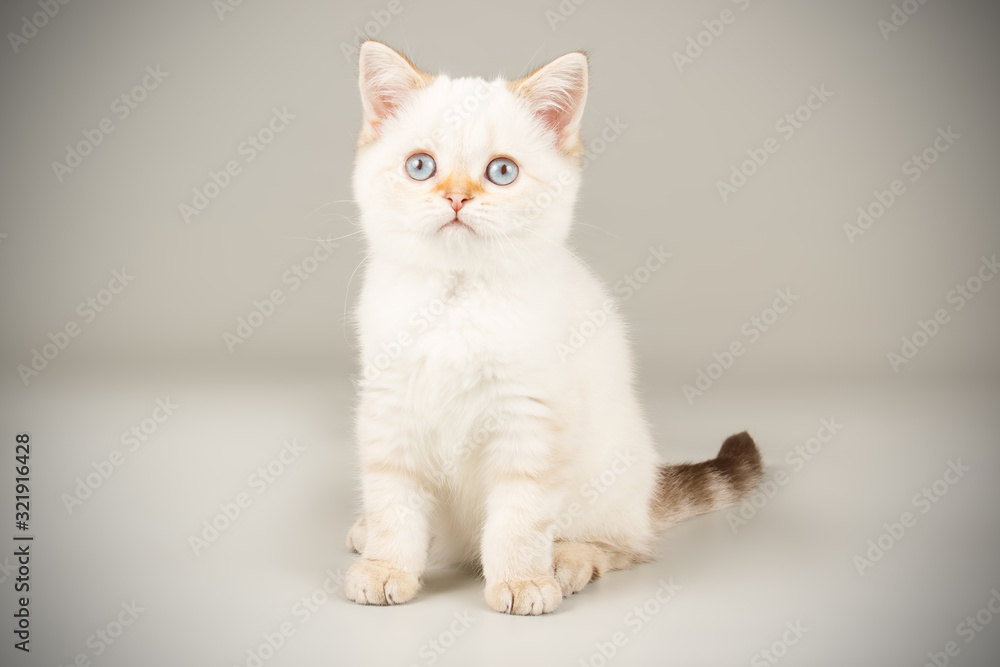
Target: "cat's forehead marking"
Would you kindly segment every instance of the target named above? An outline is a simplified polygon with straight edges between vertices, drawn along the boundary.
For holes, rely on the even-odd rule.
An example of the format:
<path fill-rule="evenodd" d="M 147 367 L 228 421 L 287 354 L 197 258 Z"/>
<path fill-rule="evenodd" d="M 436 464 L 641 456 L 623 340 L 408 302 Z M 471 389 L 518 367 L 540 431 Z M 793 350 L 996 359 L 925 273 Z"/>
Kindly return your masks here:
<path fill-rule="evenodd" d="M 488 82 L 477 78 L 447 79 L 443 78 L 426 94 L 439 98 L 433 112 L 423 119 L 432 126 L 431 135 L 438 147 L 455 153 L 456 157 L 491 146 L 496 138 L 497 125 L 503 121 L 502 108 L 506 107 L 504 96 L 510 96 L 509 92 L 501 81 Z"/>

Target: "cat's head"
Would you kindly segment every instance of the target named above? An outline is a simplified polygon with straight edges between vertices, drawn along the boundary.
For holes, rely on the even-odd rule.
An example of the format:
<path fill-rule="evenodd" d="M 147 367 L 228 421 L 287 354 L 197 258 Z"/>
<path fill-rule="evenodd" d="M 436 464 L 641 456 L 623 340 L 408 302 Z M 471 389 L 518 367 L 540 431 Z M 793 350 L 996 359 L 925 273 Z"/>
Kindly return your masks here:
<path fill-rule="evenodd" d="M 523 78 L 514 81 L 432 76 L 417 70 L 408 60 L 380 42 L 368 41 L 360 49 L 360 84 L 363 107 L 363 122 L 354 174 L 354 190 L 371 250 L 401 263 L 468 270 L 490 266 L 512 270 L 524 269 L 560 248 L 568 234 L 580 176 L 580 124 L 588 88 L 587 61 L 582 53 L 569 53 Z"/>

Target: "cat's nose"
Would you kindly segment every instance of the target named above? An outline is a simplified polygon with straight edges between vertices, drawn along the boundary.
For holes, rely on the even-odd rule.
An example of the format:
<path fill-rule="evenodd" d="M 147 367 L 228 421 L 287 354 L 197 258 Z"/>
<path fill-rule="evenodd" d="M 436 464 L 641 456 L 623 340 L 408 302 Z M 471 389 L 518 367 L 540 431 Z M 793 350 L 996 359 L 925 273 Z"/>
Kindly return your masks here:
<path fill-rule="evenodd" d="M 464 193 L 452 193 L 443 195 L 445 198 L 450 200 L 452 209 L 457 213 L 464 205 L 467 201 L 472 200 L 470 196 Z"/>

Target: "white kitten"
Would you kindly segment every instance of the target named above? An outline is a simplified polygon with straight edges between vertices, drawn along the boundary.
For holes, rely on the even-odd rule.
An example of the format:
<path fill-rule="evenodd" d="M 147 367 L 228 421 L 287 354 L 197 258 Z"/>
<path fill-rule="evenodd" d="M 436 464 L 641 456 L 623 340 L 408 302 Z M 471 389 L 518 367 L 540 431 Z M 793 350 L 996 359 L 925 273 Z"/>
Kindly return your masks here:
<path fill-rule="evenodd" d="M 729 438 L 716 459 L 695 465 L 662 466 L 637 400 L 625 327 L 604 287 L 566 247 L 580 178 L 580 124 L 588 87 L 587 61 L 582 53 L 569 53 L 525 78 L 513 82 L 426 75 L 388 47 L 369 40 L 360 50 L 360 83 L 364 115 L 353 184 L 370 253 L 357 312 L 362 362 L 357 428 L 364 512 L 349 534 L 347 543 L 364 556 L 347 573 L 346 596 L 362 604 L 397 604 L 415 596 L 431 550 L 447 561 L 482 564 L 488 604 L 498 611 L 516 614 L 543 614 L 605 572 L 650 559 L 657 531 L 668 523 L 733 503 L 753 489 L 761 473 L 760 456 L 746 433 Z M 560 353 L 572 330 L 600 310 L 607 319 L 575 354 Z"/>

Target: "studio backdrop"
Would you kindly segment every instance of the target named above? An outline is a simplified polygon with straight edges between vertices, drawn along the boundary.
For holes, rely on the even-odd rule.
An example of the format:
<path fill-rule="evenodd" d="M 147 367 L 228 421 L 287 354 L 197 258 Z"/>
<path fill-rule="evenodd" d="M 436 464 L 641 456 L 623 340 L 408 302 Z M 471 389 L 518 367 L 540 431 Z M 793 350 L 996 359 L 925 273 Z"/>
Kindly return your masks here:
<path fill-rule="evenodd" d="M 877 664 L 992 665 L 1000 650 L 999 490 L 1000 367 L 998 6 L 984 0 L 879 0 L 871 2 L 560 0 L 465 3 L 434 0 L 185 0 L 177 2 L 15 0 L 0 10 L 0 155 L 0 509 L 0 657 L 3 665 L 568 665 Z M 764 453 L 765 482 L 752 502 L 680 525 L 660 544 L 657 562 L 606 576 L 545 618 L 510 618 L 490 611 L 474 576 L 448 570 L 432 572 L 416 601 L 394 608 L 359 607 L 343 597 L 343 574 L 353 560 L 343 541 L 359 507 L 352 413 L 360 364 L 353 322 L 365 250 L 350 182 L 362 110 L 357 84 L 359 43 L 368 37 L 385 42 L 431 74 L 516 78 L 565 53 L 582 49 L 589 57 L 590 87 L 583 123 L 583 173 L 571 247 L 609 287 L 630 327 L 642 401 L 665 459 L 708 459 L 726 435 L 749 428 Z M 568 355 L 601 323 L 585 320 L 567 335 Z"/>

